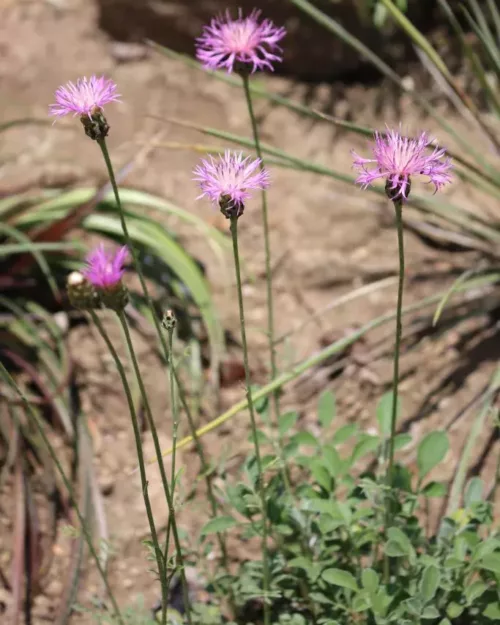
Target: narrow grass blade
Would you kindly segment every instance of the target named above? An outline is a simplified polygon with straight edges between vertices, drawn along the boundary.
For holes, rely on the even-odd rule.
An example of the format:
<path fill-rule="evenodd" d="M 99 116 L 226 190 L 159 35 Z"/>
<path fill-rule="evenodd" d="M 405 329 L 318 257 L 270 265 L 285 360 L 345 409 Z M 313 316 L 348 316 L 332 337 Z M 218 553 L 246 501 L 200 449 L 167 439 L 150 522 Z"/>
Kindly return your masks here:
<path fill-rule="evenodd" d="M 450 516 L 458 509 L 462 495 L 468 468 L 478 436 L 484 427 L 485 421 L 492 408 L 494 402 L 500 390 L 500 367 L 497 367 L 484 398 L 483 405 L 472 424 L 463 450 L 457 468 L 451 488 L 446 512 L 446 516 Z"/>
<path fill-rule="evenodd" d="M 456 293 L 460 286 L 466 281 L 474 274 L 477 273 L 477 269 L 469 269 L 460 275 L 453 283 L 443 297 L 439 303 L 437 307 L 432 321 L 432 325 L 436 326 L 447 303 L 454 293 Z"/>

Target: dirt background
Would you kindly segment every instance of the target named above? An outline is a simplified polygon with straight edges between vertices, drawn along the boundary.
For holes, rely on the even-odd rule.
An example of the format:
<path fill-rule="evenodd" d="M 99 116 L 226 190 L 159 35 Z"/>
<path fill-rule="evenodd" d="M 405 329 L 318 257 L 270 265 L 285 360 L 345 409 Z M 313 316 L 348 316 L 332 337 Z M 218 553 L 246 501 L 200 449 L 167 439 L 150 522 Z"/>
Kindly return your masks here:
<path fill-rule="evenodd" d="M 117 81 L 124 102 L 107 110 L 111 129 L 109 144 L 115 165 L 126 164 L 153 135 L 170 142 L 208 142 L 197 134 L 153 118 L 179 118 L 249 136 L 250 131 L 243 94 L 206 75 L 153 53 L 140 45 L 113 42 L 99 28 L 99 8 L 90 0 L 2 1 L 0 36 L 0 118 L 45 117 L 56 87 L 79 76 L 104 73 Z M 274 270 L 277 335 L 295 330 L 279 352 L 280 368 L 284 370 L 353 328 L 395 307 L 395 283 L 305 322 L 353 288 L 397 274 L 397 245 L 390 205 L 369 194 L 326 178 L 273 168 L 269 201 Z M 134 442 L 122 393 L 103 344 L 90 329 L 79 329 L 69 337 L 83 392 L 83 410 L 88 417 L 109 528 L 111 584 L 121 605 L 131 605 L 141 596 L 147 609 L 159 599 L 159 589 L 152 578 L 142 541 L 148 532 L 138 477 L 129 473 L 135 466 Z M 439 478 L 450 479 L 478 405 L 461 415 L 461 410 L 475 400 L 487 384 L 499 355 L 497 328 L 489 317 L 462 323 L 446 334 L 414 334 L 402 361 L 402 424 L 418 440 L 427 430 L 448 427 L 453 444 Z M 356 421 L 363 428 L 374 428 L 376 400 L 390 387 L 392 324 L 371 334 L 346 356 L 340 376 L 335 377 L 332 365 L 316 369 L 285 390 L 284 406 L 301 411 L 300 428 L 317 431 L 315 408 L 319 392 L 329 387 L 337 390 L 339 422 Z M 0 186 L 30 182 L 93 182 L 105 180 L 105 171 L 94 144 L 85 138 L 78 123 L 68 119 L 49 127 L 17 128 L 1 135 Z M 401 121 L 411 130 L 439 131 L 434 121 L 421 117 L 408 98 L 393 99 L 385 85 L 303 84 L 290 77 L 259 77 L 270 89 L 338 116 L 376 127 Z M 257 106 L 263 141 L 348 174 L 351 170 L 350 150 L 367 151 L 367 144 L 324 123 L 314 122 L 260 101 Z M 198 157 L 188 150 L 157 149 L 126 179 L 126 185 L 151 191 L 172 200 L 225 231 L 226 225 L 206 202 L 194 202 L 197 195 L 191 173 Z M 252 202 L 241 221 L 241 248 L 246 264 L 245 299 L 255 382 L 264 382 L 267 368 L 264 263 L 259 202 Z M 407 285 L 404 302 L 409 303 L 443 289 L 450 283 L 449 270 L 468 267 L 476 256 L 435 250 L 408 232 L 406 236 Z M 179 235 L 185 247 L 204 263 L 225 328 L 235 337 L 239 336 L 230 260 L 221 265 L 200 235 L 172 218 L 167 225 Z M 59 531 L 51 565 L 34 608 L 34 623 L 55 622 L 72 538 Z M 169 447 L 171 426 L 164 376 L 147 341 L 135 335 L 163 446 Z M 229 451 L 235 471 L 248 447 L 248 415 L 242 414 L 204 439 L 208 454 L 215 459 Z M 192 541 L 207 517 L 200 485 L 198 498 L 181 507 L 178 521 Z M 481 435 L 477 452 L 478 466 L 490 485 L 498 450 L 491 422 Z M 9 543 L 13 525 L 7 504 L 0 509 L 1 542 L 0 565 L 4 574 L 9 571 Z M 164 526 L 167 518 L 159 477 L 154 467 L 149 474 L 149 490 L 159 527 Z M 88 608 L 101 587 L 91 565 L 86 566 L 77 601 Z M 184 468 L 181 493 L 187 493 L 199 467 L 195 452 L 183 450 L 178 461 Z M 474 208 L 480 200 L 474 191 L 457 182 L 443 193 L 467 208 Z M 222 390 L 221 408 L 228 407 L 244 395 L 240 381 Z M 8 614 L 10 594 L 0 583 L 0 614 Z M 467 124 L 456 118 L 461 133 L 480 145 Z M 406 462 L 415 462 L 414 445 L 402 452 Z M 231 554 L 235 560 L 249 555 L 234 545 Z M 72 623 L 89 623 L 89 615 L 74 615 Z M 149 457 L 153 448 L 147 432 L 143 440 Z M 203 414 L 203 423 L 215 415 Z"/>

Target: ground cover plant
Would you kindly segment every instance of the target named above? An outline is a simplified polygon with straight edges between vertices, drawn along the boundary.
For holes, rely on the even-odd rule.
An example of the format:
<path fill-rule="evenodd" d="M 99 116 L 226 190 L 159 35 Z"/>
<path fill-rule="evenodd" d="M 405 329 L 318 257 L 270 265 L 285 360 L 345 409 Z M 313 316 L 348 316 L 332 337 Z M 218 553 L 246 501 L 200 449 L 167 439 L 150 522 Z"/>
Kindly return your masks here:
<path fill-rule="evenodd" d="M 208 145 L 192 175 L 201 202 L 211 202 L 226 220 L 230 237 L 244 374 L 243 399 L 198 429 L 183 376 L 178 331 L 186 311 L 182 297 L 195 304 L 206 329 L 215 368 L 223 345 L 221 330 L 201 268 L 152 220 L 133 207 L 149 205 L 161 211 L 162 201 L 122 187 L 106 140 L 110 131 L 105 112 L 119 100 L 119 85 L 106 76 L 81 77 L 58 88 L 49 114 L 56 117 L 73 116 L 83 131 L 80 141 L 92 141 L 109 178 L 110 189 L 58 193 L 46 198 L 9 197 L 3 202 L 5 283 L 22 268 L 33 281 L 37 266 L 53 291 L 48 301 L 25 291 L 23 281 L 1 303 L 8 313 L 0 369 L 5 417 L 1 435 L 10 455 L 19 494 L 13 622 L 24 612 L 28 622 L 33 563 L 23 564 L 33 538 L 28 475 L 43 462 L 74 514 L 73 530 L 79 552 L 85 544 L 105 589 L 102 606 L 82 606 L 70 595 L 64 618 L 90 615 L 99 622 L 128 623 L 346 624 L 351 623 L 487 623 L 500 619 L 500 541 L 493 513 L 500 470 L 488 491 L 480 478 L 466 479 L 479 431 L 488 425 L 498 428 L 498 369 L 476 405 L 468 440 L 451 483 L 433 479 L 450 448 L 447 432 L 436 428 L 417 441 L 397 426 L 404 410 L 399 391 L 403 330 L 414 312 L 430 311 L 426 325 L 452 327 L 465 317 L 496 310 L 499 176 L 498 171 L 498 90 L 500 19 L 495 3 L 469 1 L 457 9 L 444 1 L 439 3 L 463 48 L 486 102 L 479 103 L 461 88 L 429 41 L 409 22 L 400 3 L 380 0 L 379 5 L 413 42 L 451 104 L 482 133 L 491 153 L 475 152 L 436 109 L 416 91 L 409 95 L 442 126 L 442 137 L 433 138 L 422 128 L 408 130 L 404 123 L 372 129 L 330 118 L 326 121 L 366 140 L 365 147 L 345 154 L 355 170 L 351 177 L 262 143 L 255 108 L 257 96 L 316 119 L 324 115 L 253 84 L 256 73 L 279 65 L 287 39 L 286 29 L 268 20 L 262 11 L 215 16 L 196 40 L 196 62 L 164 49 L 160 50 L 240 88 L 248 111 L 248 137 L 182 122 L 237 149 Z M 395 309 L 346 334 L 293 367 L 282 370 L 277 351 L 268 195 L 274 166 L 329 176 L 382 198 L 393 213 L 398 247 L 397 303 Z M 104 546 L 94 536 L 87 489 L 92 488 L 91 455 L 83 417 L 77 421 L 78 437 L 68 416 L 71 399 L 64 342 L 51 314 L 60 300 L 63 280 L 70 305 L 100 336 L 120 377 L 127 403 L 148 530 L 149 567 L 162 597 L 153 615 L 140 607 L 120 605 L 109 582 Z M 282 409 L 281 390 L 301 374 L 339 354 L 373 329 L 394 324 L 392 385 L 379 401 L 370 432 L 353 423 L 338 425 L 335 395 L 327 389 L 317 399 L 317 434 L 300 429 L 298 412 Z M 266 331 L 269 380 L 255 386 L 249 362 L 239 230 L 249 211 L 257 211 L 260 198 L 266 275 Z M 446 290 L 405 307 L 405 226 L 439 245 L 477 253 L 476 264 L 461 271 Z M 165 369 L 164 387 L 170 398 L 173 447 L 164 450 L 130 329 L 139 317 L 149 319 Z M 185 535 L 178 522 L 182 483 L 177 451 L 189 444 L 196 448 L 211 517 L 198 536 Z M 206 460 L 203 437 L 241 412 L 250 420 L 252 449 L 234 475 Z M 68 428 L 66 434 L 86 463 L 79 481 L 55 445 L 42 406 L 48 405 Z M 400 78 L 309 0 L 290 0 L 336 35 L 344 38 L 404 90 Z M 446 190 L 460 178 L 483 192 L 485 204 L 474 211 L 442 199 Z M 169 517 L 165 528 L 154 515 L 147 477 L 152 465 L 159 470 Z M 153 298 L 155 275 L 147 252 L 168 268 L 164 301 Z M 99 234 L 97 242 L 69 244 L 61 239 L 74 225 Z M 229 559 L 229 538 L 249 545 L 253 557 L 236 564 Z M 110 318 L 118 324 L 128 356 L 126 364 L 107 324 Z M 204 600 L 193 590 L 188 573 L 193 568 L 204 573 Z M 397 453 L 416 442 L 416 472 L 412 472 Z M 142 418 L 153 438 L 154 458 L 146 457 L 142 437 Z M 179 440 L 179 419 L 186 420 L 191 434 Z M 85 264 L 66 251 L 86 247 Z M 475 49 L 464 35 L 466 26 L 476 34 Z M 459 149 L 443 148 L 447 135 Z M 210 230 L 210 235 L 221 247 L 226 241 Z M 48 265 L 43 253 L 57 251 Z M 33 358 L 40 362 L 40 372 L 33 371 Z M 27 591 L 20 582 L 26 573 Z"/>

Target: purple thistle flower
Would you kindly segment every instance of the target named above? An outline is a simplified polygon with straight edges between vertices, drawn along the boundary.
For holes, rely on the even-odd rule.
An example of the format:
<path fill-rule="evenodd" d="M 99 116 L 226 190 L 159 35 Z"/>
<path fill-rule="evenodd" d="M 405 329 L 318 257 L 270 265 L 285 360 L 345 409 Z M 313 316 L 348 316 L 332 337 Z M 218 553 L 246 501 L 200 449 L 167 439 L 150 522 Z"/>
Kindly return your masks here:
<path fill-rule="evenodd" d="M 106 251 L 103 244 L 101 243 L 89 253 L 86 259 L 87 265 L 86 269 L 82 272 L 84 276 L 92 285 L 98 289 L 111 289 L 120 284 L 124 271 L 123 266 L 128 254 L 127 246 L 121 247 L 116 254 Z"/>
<path fill-rule="evenodd" d="M 120 95 L 116 92 L 117 86 L 113 81 L 102 76 L 98 78 L 94 75 L 87 79 L 86 77 L 77 79 L 76 84 L 69 82 L 65 85 L 58 88 L 55 93 L 56 104 L 49 105 L 49 114 L 58 117 L 62 117 L 69 114 L 90 117 L 97 112 L 101 111 L 105 105 L 111 102 L 119 101 Z"/>
<path fill-rule="evenodd" d="M 372 150 L 374 159 L 365 159 L 352 150 L 354 160 L 353 164 L 360 172 L 356 180 L 362 187 L 366 188 L 379 178 L 386 179 L 386 191 L 391 200 L 407 200 L 411 186 L 411 176 L 418 175 L 428 176 L 429 182 L 433 184 L 436 192 L 443 186 L 453 180 L 450 174 L 452 166 L 451 159 L 447 157 L 445 149 L 436 146 L 430 154 L 425 148 L 432 146 L 434 142 L 426 132 L 422 132 L 416 140 L 403 136 L 397 131 L 388 128 L 384 136 L 375 132 L 375 145 Z M 371 169 L 367 169 L 367 165 L 372 163 L 376 165 Z"/>
<path fill-rule="evenodd" d="M 259 22 L 260 11 L 254 9 L 250 15 L 244 18 L 240 8 L 237 19 L 232 19 L 228 10 L 225 15 L 212 19 L 210 25 L 204 26 L 202 34 L 196 41 L 196 55 L 205 68 L 210 70 L 221 69 L 226 69 L 228 73 L 232 72 L 237 62 L 247 65 L 252 65 L 252 73 L 259 69 L 267 68 L 273 72 L 273 62 L 281 62 L 282 58 L 278 55 L 283 51 L 277 44 L 286 35 L 286 29 L 282 27 L 276 27 L 271 20 L 266 19 Z"/>
<path fill-rule="evenodd" d="M 202 193 L 197 199 L 206 196 L 215 204 L 219 205 L 223 213 L 228 216 L 227 212 L 234 210 L 238 216 L 242 214 L 246 200 L 251 197 L 250 190 L 262 190 L 269 186 L 269 174 L 267 170 L 260 168 L 262 161 L 258 158 L 253 161 L 249 155 L 244 159 L 243 154 L 226 150 L 224 156 L 220 155 L 216 158 L 210 156 L 208 160 L 204 160 L 194 169 L 195 179 L 199 183 Z"/>

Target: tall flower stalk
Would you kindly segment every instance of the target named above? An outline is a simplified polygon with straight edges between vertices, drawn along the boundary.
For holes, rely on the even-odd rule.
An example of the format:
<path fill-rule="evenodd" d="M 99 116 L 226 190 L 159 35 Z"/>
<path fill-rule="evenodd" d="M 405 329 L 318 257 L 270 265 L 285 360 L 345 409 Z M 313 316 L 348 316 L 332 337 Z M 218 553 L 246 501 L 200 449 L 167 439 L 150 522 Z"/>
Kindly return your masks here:
<path fill-rule="evenodd" d="M 202 34 L 197 40 L 197 56 L 207 70 L 223 69 L 229 73 L 235 71 L 241 75 L 252 131 L 257 156 L 259 160 L 261 171 L 265 170 L 260 143 L 257 120 L 254 112 L 250 88 L 250 75 L 256 71 L 266 69 L 273 71 L 273 64 L 281 61 L 281 49 L 278 44 L 286 33 L 285 28 L 275 26 L 270 19 L 260 20 L 260 11 L 255 10 L 248 16 L 244 18 L 240 9 L 237 19 L 232 19 L 228 10 L 224 16 L 215 18 L 203 30 Z M 267 304 L 267 327 L 272 379 L 276 378 L 278 372 L 276 354 L 271 254 L 267 197 L 264 187 L 261 192 L 262 196 L 262 212 L 264 239 Z M 275 418 L 279 417 L 279 389 L 273 395 Z"/>
<path fill-rule="evenodd" d="M 247 398 L 258 473 L 257 489 L 260 500 L 262 523 L 263 596 L 264 600 L 264 624 L 270 625 L 270 607 L 268 601 L 270 582 L 270 574 L 268 552 L 268 524 L 266 510 L 266 497 L 263 470 L 254 405 L 251 390 L 251 376 L 249 364 L 240 264 L 238 240 L 238 220 L 243 215 L 246 201 L 251 195 L 250 190 L 262 190 L 269 185 L 269 176 L 267 170 L 261 167 L 260 159 L 252 160 L 248 157 L 244 158 L 242 154 L 227 151 L 224 155 L 217 158 L 210 157 L 208 161 L 204 159 L 194 172 L 202 192 L 201 196 L 206 196 L 216 205 L 218 205 L 223 215 L 229 220 L 232 239 L 239 313 Z"/>
<path fill-rule="evenodd" d="M 364 158 L 353 152 L 354 166 L 360 171 L 356 181 L 365 189 L 378 179 L 385 180 L 385 190 L 395 209 L 398 244 L 399 271 L 395 339 L 390 435 L 386 479 L 386 485 L 389 492 L 385 500 L 386 506 L 385 525 L 387 530 L 391 523 L 392 491 L 394 484 L 394 445 L 397 427 L 397 416 L 399 377 L 399 367 L 402 327 L 402 312 L 405 264 L 404 252 L 403 217 L 403 204 L 407 200 L 411 190 L 411 177 L 419 175 L 428 177 L 428 181 L 434 185 L 436 192 L 452 180 L 450 173 L 452 165 L 443 148 L 436 147 L 427 133 L 423 132 L 415 139 L 403 136 L 400 131 L 388 129 L 384 135 L 376 133 L 372 159 Z M 389 562 L 386 556 L 384 570 L 387 583 L 389 580 Z"/>
<path fill-rule="evenodd" d="M 125 241 L 132 257 L 134 266 L 137 272 L 142 289 L 151 312 L 156 331 L 161 343 L 166 363 L 168 360 L 168 349 L 134 246 L 129 233 L 112 164 L 106 142 L 109 128 L 104 112 L 104 107 L 107 103 L 120 101 L 116 85 L 112 80 L 92 76 L 88 81 L 87 78 L 80 79 L 74 84 L 70 82 L 58 89 L 55 95 L 56 103 L 51 105 L 49 109 L 50 114 L 60 118 L 67 115 L 79 116 L 81 122 L 88 137 L 96 141 L 100 148 L 107 169 L 118 210 Z M 157 437 L 155 424 L 151 414 L 146 411 L 149 420 L 152 425 L 151 429 L 165 493 L 170 513 L 174 514 L 173 504 L 161 457 L 161 450 Z M 182 564 L 182 553 L 176 529 L 174 529 L 174 535 L 181 574 L 181 578 L 185 599 L 188 621 L 191 622 L 186 580 Z M 147 403 L 138 367 L 134 367 L 144 402 Z M 124 322 L 123 309 L 115 305 L 115 310 Z M 107 292 L 105 288 L 101 293 L 101 298 Z M 175 518 L 171 521 L 173 529 L 175 524 Z"/>
<path fill-rule="evenodd" d="M 162 600 L 163 604 L 162 619 L 166 624 L 169 587 L 170 578 L 167 569 L 167 554 L 163 555 L 156 530 L 147 488 L 147 479 L 141 437 L 135 408 L 125 372 L 115 349 L 95 312 L 95 308 L 102 304 L 115 312 L 121 325 L 134 371 L 139 387 L 149 427 L 151 431 L 157 457 L 161 459 L 161 449 L 155 423 L 137 359 L 124 311 L 128 300 L 128 292 L 122 281 L 124 270 L 123 266 L 128 250 L 123 246 L 116 255 L 107 252 L 102 245 L 94 249 L 87 257 L 87 267 L 82 274 L 71 274 L 68 280 L 68 295 L 73 304 L 89 311 L 117 366 L 126 395 L 132 420 L 141 477 L 142 489 L 162 586 Z M 169 524 L 173 532 L 177 560 L 180 573 L 188 622 L 191 623 L 188 589 L 185 575 L 182 551 L 175 516 L 173 501 L 173 493 L 170 488 L 163 461 L 159 465 L 162 483 L 169 511 Z"/>

